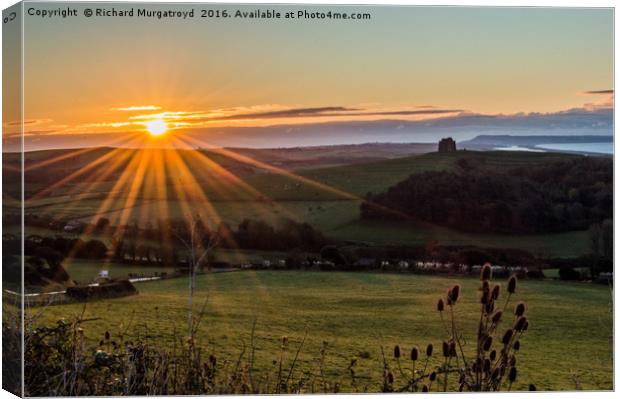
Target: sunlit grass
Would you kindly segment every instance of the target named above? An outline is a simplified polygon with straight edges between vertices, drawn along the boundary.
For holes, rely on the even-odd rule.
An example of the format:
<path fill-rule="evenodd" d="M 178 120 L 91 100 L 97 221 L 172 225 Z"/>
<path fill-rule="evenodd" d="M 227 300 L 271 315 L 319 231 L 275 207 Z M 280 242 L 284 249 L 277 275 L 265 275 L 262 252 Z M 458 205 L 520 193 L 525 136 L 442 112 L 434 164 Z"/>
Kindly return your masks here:
<path fill-rule="evenodd" d="M 473 278 L 452 278 L 374 273 L 262 272 L 248 271 L 208 275 L 199 277 L 195 303 L 200 304 L 208 300 L 207 312 L 199 330 L 199 340 L 208 352 L 213 351 L 234 362 L 244 345 L 249 345 L 252 322 L 256 319 L 257 367 L 271 367 L 271 362 L 279 351 L 281 336 L 288 336 L 294 348 L 308 331 L 308 339 L 301 358 L 301 367 L 308 369 L 314 368 L 322 341 L 328 341 L 327 373 L 332 376 L 343 376 L 346 385 L 346 368 L 353 357 L 358 358 L 360 378 L 381 384 L 382 363 L 379 346 L 384 345 L 388 357 L 393 345 L 400 344 L 406 352 L 413 344 L 423 347 L 432 339 L 437 346 L 444 333 L 434 305 L 446 288 L 457 282 L 463 286 L 462 300 L 457 308 L 461 330 L 475 334 L 478 280 Z M 520 281 L 516 300 L 526 300 L 531 327 L 522 342 L 517 389 L 526 389 L 528 383 L 534 383 L 541 390 L 573 390 L 577 380 L 583 389 L 612 389 L 612 331 L 611 294 L 608 287 L 596 285 L 547 281 Z M 170 345 L 173 333 L 183 334 L 186 323 L 187 279 L 178 279 L 138 284 L 139 296 L 87 303 L 85 317 L 101 318 L 87 324 L 86 333 L 91 342 L 98 342 L 104 331 L 109 330 L 114 334 L 115 328 L 132 320 L 131 333 L 134 340 L 138 334 L 154 345 Z M 49 307 L 42 318 L 44 323 L 83 312 L 83 305 L 63 305 Z"/>

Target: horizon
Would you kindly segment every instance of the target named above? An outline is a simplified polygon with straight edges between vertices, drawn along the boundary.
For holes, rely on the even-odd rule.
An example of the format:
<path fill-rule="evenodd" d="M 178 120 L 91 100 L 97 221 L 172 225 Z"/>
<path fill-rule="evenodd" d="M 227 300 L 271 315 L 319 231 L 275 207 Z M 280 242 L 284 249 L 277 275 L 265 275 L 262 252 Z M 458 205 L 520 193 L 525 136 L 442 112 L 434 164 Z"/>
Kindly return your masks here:
<path fill-rule="evenodd" d="M 23 129 L 25 150 L 64 146 L 77 138 L 87 146 L 98 146 L 120 141 L 128 145 L 149 146 L 153 140 L 170 148 L 201 144 L 231 147 L 279 147 L 312 146 L 326 141 L 330 144 L 359 144 L 373 137 L 382 142 L 432 142 L 447 134 L 461 140 L 480 134 L 613 134 L 613 9 L 562 8 L 442 7 L 387 7 L 355 6 L 356 11 L 370 13 L 371 20 L 320 24 L 306 20 L 248 21 L 242 20 L 170 20 L 163 24 L 149 19 L 97 18 L 68 18 L 61 23 L 26 14 Z M 22 134 L 18 108 L 7 103 L 3 122 L 5 146 Z M 326 127 L 350 128 L 332 135 L 319 129 Z M 163 10 L 168 4 L 139 4 L 148 9 Z M 264 5 L 238 5 L 239 10 L 266 9 Z M 116 10 L 131 9 L 135 4 L 115 4 Z M 205 38 L 226 37 L 227 46 Z M 351 10 L 352 6 L 328 7 L 334 11 Z M 288 5 L 272 5 L 267 8 L 283 11 Z M 86 4 L 71 4 L 80 13 Z M 97 47 L 97 57 L 89 56 L 92 47 Z M 44 9 L 47 3 L 29 3 Z M 7 74 L 19 66 L 8 65 Z M 227 5 L 213 5 L 215 11 Z M 309 10 L 326 8 L 308 6 Z"/>

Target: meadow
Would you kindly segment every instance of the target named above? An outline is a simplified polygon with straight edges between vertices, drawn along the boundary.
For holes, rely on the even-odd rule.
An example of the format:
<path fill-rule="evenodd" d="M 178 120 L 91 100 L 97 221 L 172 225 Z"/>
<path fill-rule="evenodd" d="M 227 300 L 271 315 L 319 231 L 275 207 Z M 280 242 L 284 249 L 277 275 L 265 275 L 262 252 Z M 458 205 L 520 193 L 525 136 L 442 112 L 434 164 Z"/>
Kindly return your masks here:
<path fill-rule="evenodd" d="M 253 337 L 256 370 L 274 369 L 281 352 L 282 337 L 288 337 L 289 347 L 285 355 L 288 366 L 302 340 L 306 338 L 298 360 L 299 370 L 317 371 L 322 346 L 326 344 L 325 374 L 331 380 L 340 382 L 344 392 L 352 386 L 347 370 L 352 360 L 356 359 L 357 386 L 372 391 L 381 390 L 383 366 L 382 347 L 391 368 L 396 368 L 391 349 L 398 343 L 407 355 L 414 344 L 423 351 L 429 342 L 440 348 L 446 333 L 436 309 L 437 300 L 455 283 L 462 284 L 462 295 L 455 309 L 458 325 L 469 342 L 474 335 L 479 312 L 478 295 L 479 280 L 475 278 L 456 278 L 382 273 L 263 271 L 243 271 L 202 275 L 198 277 L 195 299 L 196 309 L 206 304 L 196 341 L 208 353 L 217 354 L 219 362 L 235 363 L 241 354 L 248 355 Z M 527 303 L 527 313 L 531 324 L 518 355 L 519 375 L 513 389 L 527 389 L 529 383 L 535 384 L 539 390 L 613 389 L 613 332 L 612 293 L 608 287 L 592 284 L 526 280 L 519 282 L 513 304 L 521 300 Z M 142 340 L 157 347 L 170 348 L 187 334 L 187 278 L 138 283 L 139 296 L 48 307 L 38 316 L 37 325 L 48 325 L 62 318 L 68 320 L 81 314 L 85 318 L 97 318 L 82 325 L 87 341 L 94 349 L 107 330 L 116 341 L 119 331 L 126 331 L 125 340 Z M 30 314 L 38 314 L 41 308 L 32 308 Z M 409 362 L 404 360 L 403 369 L 408 369 Z"/>
<path fill-rule="evenodd" d="M 523 249 L 541 257 L 574 257 L 588 253 L 587 231 L 527 235 L 485 234 L 464 233 L 451 229 L 420 222 L 400 223 L 360 220 L 359 211 L 361 200 L 368 192 L 379 193 L 414 173 L 438 170 L 454 170 L 463 161 L 476 163 L 495 170 L 546 163 L 575 157 L 567 154 L 494 151 L 461 151 L 453 154 L 434 153 L 329 167 L 321 167 L 281 173 L 253 170 L 242 176 L 247 188 L 234 188 L 218 183 L 222 181 L 197 160 L 186 154 L 189 167 L 207 175 L 196 174 L 196 180 L 187 182 L 185 189 L 191 192 L 198 186 L 203 194 L 183 199 L 177 198 L 172 177 L 161 190 L 144 190 L 130 195 L 113 191 L 114 179 L 96 183 L 77 181 L 58 188 L 48 197 L 26 201 L 26 212 L 53 214 L 57 217 L 94 222 L 100 217 L 109 218 L 114 225 L 119 219 L 142 225 L 149 223 L 155 225 L 158 218 L 181 218 L 191 212 L 200 212 L 204 215 L 218 214 L 216 218 L 235 227 L 245 218 L 263 220 L 272 225 L 284 218 L 310 223 L 330 238 L 388 244 L 419 245 L 433 239 L 444 245 L 472 245 Z M 26 234 L 51 234 L 36 228 L 27 227 Z M 222 163 L 226 160 L 218 154 L 214 159 Z M 45 159 L 41 152 L 31 155 Z M 67 192 L 79 193 L 70 196 Z"/>

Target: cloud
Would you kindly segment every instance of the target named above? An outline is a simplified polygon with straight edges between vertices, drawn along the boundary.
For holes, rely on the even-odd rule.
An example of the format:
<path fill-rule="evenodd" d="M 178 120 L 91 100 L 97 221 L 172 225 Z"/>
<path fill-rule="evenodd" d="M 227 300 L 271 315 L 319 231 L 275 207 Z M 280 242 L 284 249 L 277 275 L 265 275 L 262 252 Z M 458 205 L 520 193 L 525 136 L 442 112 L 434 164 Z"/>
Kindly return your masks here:
<path fill-rule="evenodd" d="M 294 108 L 275 111 L 253 113 L 237 114 L 220 118 L 220 120 L 231 119 L 253 119 L 276 118 L 303 117 L 312 116 L 321 116 L 328 112 L 332 114 L 336 113 L 352 111 L 357 111 L 360 109 L 337 106 L 328 106 L 326 107 L 302 108 Z"/>
<path fill-rule="evenodd" d="M 464 112 L 464 110 L 458 109 L 430 109 L 426 110 L 421 110 L 409 111 L 411 110 L 394 111 L 376 112 L 361 114 L 359 115 L 386 115 L 384 116 L 393 115 L 431 115 L 440 114 L 455 113 L 459 113 Z"/>
<path fill-rule="evenodd" d="M 31 126 L 38 125 L 46 123 L 49 123 L 53 121 L 52 119 L 32 119 L 30 120 L 25 120 L 23 121 L 23 125 L 27 125 Z M 4 126 L 21 126 L 22 122 L 21 120 L 13 120 L 15 121 L 11 121 L 4 123 Z"/>
<path fill-rule="evenodd" d="M 111 108 L 112 111 L 122 111 L 126 112 L 143 111 L 151 111 L 160 110 L 161 108 L 162 107 L 151 105 L 146 105 L 144 106 L 135 106 L 116 108 Z"/>
<path fill-rule="evenodd" d="M 587 91 L 583 92 L 583 94 L 594 95 L 603 95 L 614 94 L 614 90 L 613 89 L 610 89 L 606 90 L 595 90 Z"/>

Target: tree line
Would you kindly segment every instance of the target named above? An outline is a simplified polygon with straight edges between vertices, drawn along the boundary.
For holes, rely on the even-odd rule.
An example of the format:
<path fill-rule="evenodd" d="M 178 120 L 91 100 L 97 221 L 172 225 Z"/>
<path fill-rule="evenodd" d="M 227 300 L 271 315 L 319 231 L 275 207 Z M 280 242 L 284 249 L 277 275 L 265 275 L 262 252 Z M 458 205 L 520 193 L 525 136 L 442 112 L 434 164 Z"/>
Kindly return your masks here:
<path fill-rule="evenodd" d="M 613 217 L 613 162 L 606 158 L 583 157 L 575 159 L 516 168 L 506 171 L 498 171 L 478 165 L 463 165 L 455 171 L 431 171 L 412 175 L 403 181 L 378 194 L 369 193 L 360 210 L 363 219 L 418 220 L 470 232 L 527 233 L 557 232 L 588 229 L 592 225 Z"/>

